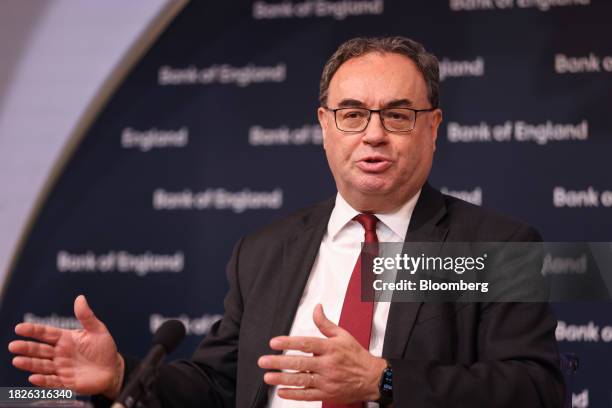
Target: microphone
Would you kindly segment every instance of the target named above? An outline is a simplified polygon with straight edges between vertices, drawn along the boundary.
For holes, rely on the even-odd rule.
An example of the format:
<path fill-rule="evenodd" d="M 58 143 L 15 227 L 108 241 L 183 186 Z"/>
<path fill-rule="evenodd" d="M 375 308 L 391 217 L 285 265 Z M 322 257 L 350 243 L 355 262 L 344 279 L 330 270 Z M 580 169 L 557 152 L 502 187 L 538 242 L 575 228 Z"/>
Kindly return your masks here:
<path fill-rule="evenodd" d="M 147 394 L 154 380 L 157 367 L 166 354 L 170 353 L 175 349 L 185 336 L 186 331 L 184 326 L 179 320 L 166 320 L 156 331 L 153 336 L 152 347 L 137 369 L 133 374 L 130 380 L 111 407 L 112 408 L 132 408 L 143 396 Z"/>

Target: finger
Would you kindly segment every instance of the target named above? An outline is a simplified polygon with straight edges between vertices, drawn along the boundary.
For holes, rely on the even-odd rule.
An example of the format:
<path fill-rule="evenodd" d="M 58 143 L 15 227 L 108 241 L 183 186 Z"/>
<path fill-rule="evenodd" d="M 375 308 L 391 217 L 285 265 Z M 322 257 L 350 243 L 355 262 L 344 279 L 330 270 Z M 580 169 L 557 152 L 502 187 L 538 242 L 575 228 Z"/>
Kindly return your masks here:
<path fill-rule="evenodd" d="M 42 387 L 61 388 L 66 388 L 66 385 L 62 383 L 58 376 L 54 375 L 34 374 L 28 377 L 28 381 L 34 385 Z"/>
<path fill-rule="evenodd" d="M 47 344 L 39 343 L 30 341 L 16 340 L 9 343 L 8 348 L 11 353 L 17 354 L 30 357 L 35 357 L 49 359 L 53 358 L 55 354 L 53 347 Z"/>
<path fill-rule="evenodd" d="M 278 396 L 284 399 L 296 400 L 309 401 L 322 401 L 329 398 L 329 395 L 320 390 L 313 388 L 298 389 L 294 388 L 280 388 L 277 392 Z"/>
<path fill-rule="evenodd" d="M 29 357 L 18 356 L 13 358 L 12 363 L 15 367 L 25 371 L 28 371 L 37 374 L 55 374 L 55 367 L 54 363 L 50 360 L 46 359 L 35 358 Z"/>
<path fill-rule="evenodd" d="M 106 327 L 95 315 L 93 311 L 89 306 L 87 301 L 84 295 L 80 295 L 75 299 L 74 306 L 74 313 L 77 318 L 83 327 L 86 331 L 95 332 L 99 332 L 106 331 Z"/>
<path fill-rule="evenodd" d="M 267 384 L 272 385 L 276 385 L 295 386 L 309 388 L 317 388 L 317 380 L 314 373 L 291 373 L 273 372 L 269 372 L 264 375 L 264 380 Z"/>
<path fill-rule="evenodd" d="M 321 333 L 328 338 L 337 336 L 344 332 L 344 330 L 329 320 L 326 316 L 324 312 L 322 304 L 317 304 L 313 312 L 313 320 L 315 324 Z"/>
<path fill-rule="evenodd" d="M 275 355 L 267 355 L 259 358 L 258 363 L 259 367 L 264 369 L 279 370 L 311 371 L 317 371 L 318 365 L 317 357 L 297 356 Z"/>
<path fill-rule="evenodd" d="M 54 327 L 44 325 L 29 323 L 19 323 L 15 328 L 15 333 L 21 336 L 33 338 L 40 341 L 53 345 L 58 341 L 62 334 L 62 330 Z"/>
<path fill-rule="evenodd" d="M 328 349 L 328 340 L 326 339 L 314 337 L 294 336 L 278 336 L 270 340 L 270 347 L 275 350 L 298 350 L 307 353 L 318 355 L 325 353 Z"/>

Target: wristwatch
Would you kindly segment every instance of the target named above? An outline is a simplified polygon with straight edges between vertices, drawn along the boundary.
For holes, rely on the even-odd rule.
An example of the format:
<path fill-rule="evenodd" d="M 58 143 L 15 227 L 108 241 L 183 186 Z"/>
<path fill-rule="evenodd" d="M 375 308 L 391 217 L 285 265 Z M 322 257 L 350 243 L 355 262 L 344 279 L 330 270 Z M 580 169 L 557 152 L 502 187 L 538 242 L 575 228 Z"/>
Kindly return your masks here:
<path fill-rule="evenodd" d="M 376 402 L 382 407 L 390 407 L 393 402 L 393 373 L 392 368 L 389 362 L 387 362 L 387 366 L 383 372 L 379 384 L 379 388 L 380 398 Z"/>

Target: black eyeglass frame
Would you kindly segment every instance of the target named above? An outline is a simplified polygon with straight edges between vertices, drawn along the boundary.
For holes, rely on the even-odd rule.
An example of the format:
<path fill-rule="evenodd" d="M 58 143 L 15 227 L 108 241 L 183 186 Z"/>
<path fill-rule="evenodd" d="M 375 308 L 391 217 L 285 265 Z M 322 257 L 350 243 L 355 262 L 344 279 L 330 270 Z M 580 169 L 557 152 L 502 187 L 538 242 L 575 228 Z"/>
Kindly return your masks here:
<path fill-rule="evenodd" d="M 412 131 L 416 128 L 416 124 L 419 112 L 431 112 L 436 110 L 439 108 L 434 107 L 426 109 L 416 109 L 405 107 L 390 108 L 374 109 L 370 109 L 362 107 L 348 107 L 331 109 L 331 108 L 324 106 L 323 108 L 334 113 L 334 121 L 337 129 L 343 132 L 348 133 L 358 133 L 362 132 L 366 130 L 372 117 L 372 113 L 378 113 L 383 127 L 387 132 L 394 133 L 407 133 Z M 403 131 L 393 130 L 388 129 L 385 124 L 381 111 L 392 110 L 399 110 L 397 109 L 409 110 L 413 111 L 415 115 L 413 126 L 411 129 Z M 344 110 L 348 109 L 360 109 L 370 111 L 365 125 L 362 130 L 344 130 L 339 127 L 337 120 L 337 111 Z"/>

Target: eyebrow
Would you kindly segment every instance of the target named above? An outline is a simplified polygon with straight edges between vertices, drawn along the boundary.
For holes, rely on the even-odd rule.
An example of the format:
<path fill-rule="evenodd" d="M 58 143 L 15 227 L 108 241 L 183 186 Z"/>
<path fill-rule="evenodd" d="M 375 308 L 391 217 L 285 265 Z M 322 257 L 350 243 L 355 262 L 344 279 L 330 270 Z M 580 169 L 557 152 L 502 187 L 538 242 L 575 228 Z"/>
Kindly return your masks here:
<path fill-rule="evenodd" d="M 365 107 L 364 103 L 358 100 L 352 99 L 343 99 L 343 100 L 339 102 L 338 106 L 339 108 L 354 107 Z"/>
<path fill-rule="evenodd" d="M 386 108 L 407 107 L 413 106 L 413 102 L 409 99 L 406 98 L 402 99 L 396 99 L 391 101 L 387 103 L 382 107 Z"/>
<path fill-rule="evenodd" d="M 395 99 L 388 102 L 383 105 L 382 108 L 408 107 L 413 106 L 413 102 L 410 99 L 404 98 L 402 99 Z M 366 107 L 364 103 L 358 100 L 348 98 L 350 99 L 344 99 L 338 103 L 338 108 L 355 107 Z"/>

